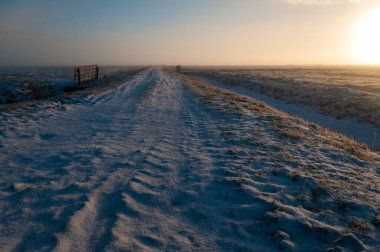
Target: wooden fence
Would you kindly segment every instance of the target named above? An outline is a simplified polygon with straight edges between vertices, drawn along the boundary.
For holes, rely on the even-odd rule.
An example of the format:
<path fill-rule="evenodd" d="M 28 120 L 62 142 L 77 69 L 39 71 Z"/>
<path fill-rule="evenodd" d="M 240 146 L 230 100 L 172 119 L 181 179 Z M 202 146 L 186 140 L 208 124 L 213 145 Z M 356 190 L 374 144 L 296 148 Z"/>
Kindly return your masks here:
<path fill-rule="evenodd" d="M 98 79 L 99 75 L 99 69 L 98 65 L 89 65 L 87 66 L 79 66 L 74 68 L 74 80 L 75 84 L 79 84 L 78 85 L 84 82 L 85 82 Z"/>

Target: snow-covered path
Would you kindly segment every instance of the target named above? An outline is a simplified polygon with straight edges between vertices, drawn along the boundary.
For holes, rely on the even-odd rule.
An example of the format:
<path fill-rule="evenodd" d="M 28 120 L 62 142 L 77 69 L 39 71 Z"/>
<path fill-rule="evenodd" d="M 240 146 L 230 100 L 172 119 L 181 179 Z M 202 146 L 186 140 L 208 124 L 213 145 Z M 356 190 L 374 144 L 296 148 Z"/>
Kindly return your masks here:
<path fill-rule="evenodd" d="M 353 153 L 339 144 L 342 139 L 337 138 L 337 144 L 320 140 L 334 136 L 301 120 L 286 116 L 250 99 L 211 86 L 161 68 L 151 68 L 136 75 L 133 79 L 106 93 L 89 97 L 81 104 L 68 104 L 45 110 L 17 111 L 0 114 L 0 250 L 64 251 L 141 250 L 260 250 L 264 251 L 283 250 L 319 251 L 337 246 L 361 249 L 373 249 L 379 246 L 379 214 L 380 198 L 378 155 L 360 147 Z M 284 125 L 299 129 L 299 135 L 293 135 Z"/>

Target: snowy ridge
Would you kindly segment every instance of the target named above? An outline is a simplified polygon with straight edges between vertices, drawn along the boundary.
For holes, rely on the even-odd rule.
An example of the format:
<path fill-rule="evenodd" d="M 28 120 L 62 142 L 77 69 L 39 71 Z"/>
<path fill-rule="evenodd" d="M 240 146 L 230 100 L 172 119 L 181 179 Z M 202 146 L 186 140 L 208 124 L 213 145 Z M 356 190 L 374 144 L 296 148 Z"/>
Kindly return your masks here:
<path fill-rule="evenodd" d="M 273 104 L 284 110 L 317 122 L 331 129 L 336 130 L 376 148 L 380 149 L 380 141 L 377 137 L 380 133 L 380 94 L 378 69 L 353 69 L 349 68 L 340 70 L 330 69 L 285 69 L 224 69 L 192 69 L 191 71 L 208 78 L 212 82 L 219 82 L 225 87 L 234 90 L 252 94 L 253 97 L 268 100 L 274 99 Z M 311 117 L 309 113 L 316 114 Z M 298 105 L 298 109 L 294 108 Z"/>
<path fill-rule="evenodd" d="M 63 251 L 123 250 L 132 251 L 178 250 L 185 251 L 195 250 L 312 251 L 343 248 L 349 251 L 374 250 L 379 248 L 380 201 L 379 156 L 362 145 L 340 135 L 277 111 L 256 100 L 210 85 L 196 78 L 177 74 L 165 68 L 149 68 L 113 90 L 89 96 L 83 102 L 36 111 L 16 110 L 1 113 L 0 136 L 0 216 L 0 250 Z"/>

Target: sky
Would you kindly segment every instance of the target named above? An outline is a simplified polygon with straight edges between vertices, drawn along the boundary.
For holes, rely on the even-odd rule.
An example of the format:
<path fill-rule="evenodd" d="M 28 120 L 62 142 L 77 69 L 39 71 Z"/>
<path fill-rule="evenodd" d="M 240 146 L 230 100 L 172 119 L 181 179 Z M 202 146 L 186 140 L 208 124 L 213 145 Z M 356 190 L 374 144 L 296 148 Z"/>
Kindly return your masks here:
<path fill-rule="evenodd" d="M 358 23 L 374 9 L 380 7 L 380 0 L 146 0 L 115 0 L 109 1 L 87 0 L 0 0 L 0 66 L 30 65 L 47 66 L 66 66 L 86 64 L 115 65 L 170 65 L 174 64 L 191 65 L 265 65 L 366 64 L 375 62 L 361 57 L 359 50 L 364 49 L 367 37 L 360 35 L 363 39 L 359 47 L 355 44 L 358 39 Z M 380 32 L 367 25 L 370 34 Z"/>

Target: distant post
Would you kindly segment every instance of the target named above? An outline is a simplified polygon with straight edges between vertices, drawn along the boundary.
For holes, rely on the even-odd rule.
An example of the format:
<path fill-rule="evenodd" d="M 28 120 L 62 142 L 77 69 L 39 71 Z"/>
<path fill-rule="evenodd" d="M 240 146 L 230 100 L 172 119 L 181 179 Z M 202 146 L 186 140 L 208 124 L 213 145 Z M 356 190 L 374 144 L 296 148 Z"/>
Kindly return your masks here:
<path fill-rule="evenodd" d="M 181 66 L 179 65 L 176 66 L 176 70 L 179 74 L 181 71 Z"/>
<path fill-rule="evenodd" d="M 79 85 L 80 84 L 88 81 L 95 80 L 99 78 L 99 69 L 98 65 L 90 65 L 86 66 L 82 66 L 74 67 L 74 80 L 75 84 Z"/>

